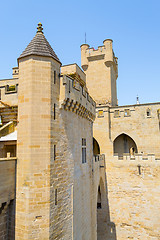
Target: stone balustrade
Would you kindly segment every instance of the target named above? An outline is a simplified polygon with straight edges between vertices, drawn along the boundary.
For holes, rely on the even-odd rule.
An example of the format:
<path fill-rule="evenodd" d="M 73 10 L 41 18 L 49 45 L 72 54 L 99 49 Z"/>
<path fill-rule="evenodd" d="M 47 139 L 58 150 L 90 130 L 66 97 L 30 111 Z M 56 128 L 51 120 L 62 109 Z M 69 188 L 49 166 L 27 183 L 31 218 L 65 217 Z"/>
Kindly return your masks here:
<path fill-rule="evenodd" d="M 123 154 L 123 156 L 117 156 L 119 155 L 115 153 L 114 156 L 114 160 L 121 161 L 121 160 L 125 161 L 128 160 L 126 161 L 141 162 L 159 162 L 160 164 L 160 156 L 158 157 L 154 155 L 156 154 L 143 154 L 139 153 L 132 155 L 128 154 L 130 153 L 126 154 L 128 153 Z"/>

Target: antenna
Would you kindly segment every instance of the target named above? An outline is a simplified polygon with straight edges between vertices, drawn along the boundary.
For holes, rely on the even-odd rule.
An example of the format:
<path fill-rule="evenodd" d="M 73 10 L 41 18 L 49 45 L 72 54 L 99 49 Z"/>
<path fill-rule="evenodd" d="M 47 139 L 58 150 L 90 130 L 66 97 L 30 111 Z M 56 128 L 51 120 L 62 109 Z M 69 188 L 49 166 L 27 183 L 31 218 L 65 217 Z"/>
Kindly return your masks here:
<path fill-rule="evenodd" d="M 86 31 L 85 33 L 85 45 L 86 43 Z"/>
<path fill-rule="evenodd" d="M 140 104 L 138 95 L 137 94 L 136 100 L 136 104 Z"/>

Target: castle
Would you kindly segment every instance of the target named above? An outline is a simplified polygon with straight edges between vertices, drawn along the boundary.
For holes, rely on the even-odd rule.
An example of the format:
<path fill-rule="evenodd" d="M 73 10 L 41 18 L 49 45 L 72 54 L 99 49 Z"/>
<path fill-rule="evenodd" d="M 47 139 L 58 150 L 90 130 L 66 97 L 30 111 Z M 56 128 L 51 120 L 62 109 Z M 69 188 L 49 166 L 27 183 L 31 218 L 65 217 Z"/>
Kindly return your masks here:
<path fill-rule="evenodd" d="M 1 182 L 0 191 L 0 240 L 27 240 L 31 239 L 38 240 L 123 240 L 127 239 L 142 240 L 160 240 L 160 185 L 160 103 L 153 103 L 118 106 L 117 101 L 117 92 L 116 83 L 118 75 L 118 61 L 114 53 L 111 39 L 107 39 L 95 50 L 86 44 L 81 45 L 81 63 L 83 71 L 77 64 L 72 64 L 63 66 L 44 35 L 41 22 L 37 28 L 37 33 L 18 59 L 18 67 L 13 68 L 13 79 L 0 79 L 0 178 Z"/>

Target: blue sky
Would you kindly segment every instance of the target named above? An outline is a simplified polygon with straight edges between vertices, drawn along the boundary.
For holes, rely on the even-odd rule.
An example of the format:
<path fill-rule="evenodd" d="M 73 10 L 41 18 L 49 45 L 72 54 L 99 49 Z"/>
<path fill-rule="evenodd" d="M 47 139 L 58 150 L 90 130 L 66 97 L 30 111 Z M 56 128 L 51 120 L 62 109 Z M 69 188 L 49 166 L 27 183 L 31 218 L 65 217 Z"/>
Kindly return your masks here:
<path fill-rule="evenodd" d="M 119 76 L 117 80 L 118 89 L 118 97 L 119 105 L 131 104 L 135 104 L 137 94 L 139 95 L 140 103 L 151 102 L 160 102 L 160 40 L 160 0 L 122 0 L 76 1 L 71 0 L 66 1 L 62 0 L 61 1 L 49 0 L 44 1 L 40 0 L 21 0 L 7 1 L 0 1 L 0 24 L 0 79 L 5 78 L 10 78 L 12 75 L 12 67 L 17 66 L 17 59 L 21 53 L 35 35 L 38 22 L 42 22 L 45 36 L 53 48 L 63 64 L 76 63 L 80 66 L 80 45 L 85 41 L 85 31 L 87 36 L 87 43 L 92 47 L 96 48 L 103 43 L 104 39 L 109 38 L 113 39 L 114 52 L 118 58 L 119 66 Z"/>

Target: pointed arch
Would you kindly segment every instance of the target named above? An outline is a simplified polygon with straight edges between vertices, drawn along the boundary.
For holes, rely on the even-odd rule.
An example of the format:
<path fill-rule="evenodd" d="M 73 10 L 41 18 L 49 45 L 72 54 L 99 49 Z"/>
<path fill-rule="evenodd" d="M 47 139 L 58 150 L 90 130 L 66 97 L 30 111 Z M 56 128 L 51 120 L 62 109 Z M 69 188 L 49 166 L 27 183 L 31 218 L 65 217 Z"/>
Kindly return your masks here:
<path fill-rule="evenodd" d="M 100 153 L 100 147 L 96 139 L 94 137 L 93 140 L 93 155 L 101 154 Z"/>
<path fill-rule="evenodd" d="M 124 133 L 123 133 L 119 135 L 118 135 L 113 142 L 113 147 L 114 153 L 118 154 L 119 156 L 123 156 L 124 153 L 128 153 L 132 155 L 134 155 L 134 153 L 138 153 L 138 150 L 136 142 L 128 135 Z"/>

